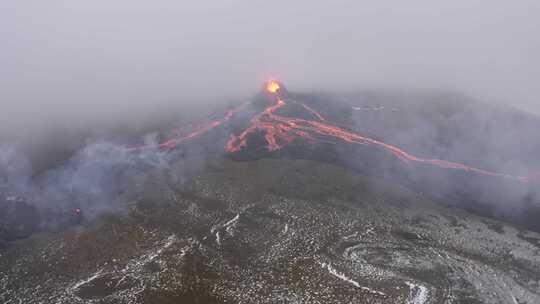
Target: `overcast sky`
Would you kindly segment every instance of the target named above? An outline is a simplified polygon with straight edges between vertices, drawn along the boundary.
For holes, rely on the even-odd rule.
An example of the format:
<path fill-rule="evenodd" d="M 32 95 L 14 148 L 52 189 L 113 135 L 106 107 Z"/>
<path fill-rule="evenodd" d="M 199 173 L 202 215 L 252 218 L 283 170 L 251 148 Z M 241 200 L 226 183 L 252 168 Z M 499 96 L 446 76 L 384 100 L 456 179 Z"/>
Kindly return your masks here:
<path fill-rule="evenodd" d="M 305 0 L 297 1 L 221 0 L 217 1 L 63 0 L 5 0 L 0 2 L 0 127 L 5 129 L 20 125 L 34 125 L 44 119 L 59 120 L 69 117 L 79 120 L 118 116 L 157 108 L 166 103 L 189 104 L 220 100 L 237 96 L 248 96 L 259 88 L 261 81 L 271 76 L 280 78 L 292 89 L 356 89 L 377 87 L 447 88 L 461 90 L 475 96 L 540 112 L 540 0 L 489 0 L 329 1 Z"/>

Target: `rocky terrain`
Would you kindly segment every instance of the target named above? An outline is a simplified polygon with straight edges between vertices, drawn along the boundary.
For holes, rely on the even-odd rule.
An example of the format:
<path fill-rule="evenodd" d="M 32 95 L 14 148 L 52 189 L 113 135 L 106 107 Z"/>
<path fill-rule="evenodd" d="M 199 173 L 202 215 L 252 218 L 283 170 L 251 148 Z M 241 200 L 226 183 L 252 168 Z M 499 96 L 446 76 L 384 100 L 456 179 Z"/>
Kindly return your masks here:
<path fill-rule="evenodd" d="M 92 221 L 56 233 L 45 233 L 14 243 L 0 252 L 0 302 L 7 303 L 405 303 L 416 304 L 439 303 L 540 303 L 540 235 L 499 221 L 473 215 L 384 180 L 356 174 L 342 167 L 306 160 L 266 159 L 251 161 L 234 161 L 224 157 L 179 160 L 165 169 L 156 169 L 132 178 L 129 189 L 119 197 L 115 210 Z"/>

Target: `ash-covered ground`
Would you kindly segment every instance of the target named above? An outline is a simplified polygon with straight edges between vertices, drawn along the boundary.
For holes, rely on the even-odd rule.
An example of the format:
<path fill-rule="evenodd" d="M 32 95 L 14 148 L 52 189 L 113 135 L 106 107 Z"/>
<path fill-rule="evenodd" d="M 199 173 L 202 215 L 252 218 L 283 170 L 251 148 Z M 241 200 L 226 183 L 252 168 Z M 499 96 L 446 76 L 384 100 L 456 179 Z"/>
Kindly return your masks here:
<path fill-rule="evenodd" d="M 540 303 L 540 234 L 517 228 L 499 221 L 473 215 L 457 208 L 451 208 L 407 188 L 375 178 L 358 175 L 342 167 L 309 160 L 266 159 L 242 162 L 216 157 L 178 161 L 165 168 L 155 169 L 133 177 L 129 187 L 117 201 L 119 212 L 102 215 L 95 220 L 54 233 L 46 233 L 16 242 L 0 252 L 0 302 L 6 303 L 412 303 Z"/>

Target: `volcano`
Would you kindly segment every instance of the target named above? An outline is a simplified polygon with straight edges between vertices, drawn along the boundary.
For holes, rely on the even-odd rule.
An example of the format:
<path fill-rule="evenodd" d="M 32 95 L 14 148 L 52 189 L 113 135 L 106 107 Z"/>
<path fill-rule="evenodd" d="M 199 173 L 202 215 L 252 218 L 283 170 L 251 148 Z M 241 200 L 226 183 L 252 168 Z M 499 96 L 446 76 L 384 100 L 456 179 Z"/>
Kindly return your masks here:
<path fill-rule="evenodd" d="M 289 94 L 283 83 L 276 80 L 270 80 L 264 84 L 261 91 L 251 104 L 257 111 L 250 119 L 243 131 L 238 134 L 232 133 L 224 149 L 232 154 L 244 151 L 253 150 L 260 151 L 262 147 L 269 153 L 287 148 L 292 145 L 321 144 L 332 144 L 345 143 L 371 147 L 384 153 L 391 154 L 406 165 L 417 166 L 429 166 L 487 176 L 503 178 L 523 183 L 530 183 L 530 177 L 524 176 L 517 176 L 478 168 L 461 163 L 438 159 L 417 157 L 397 147 L 372 138 L 363 136 L 342 123 L 327 120 L 324 114 L 310 106 L 308 101 L 303 101 L 296 99 L 294 94 Z M 218 127 L 224 127 L 247 105 L 243 105 L 229 110 L 222 118 L 213 120 L 206 124 L 202 124 L 186 135 L 170 139 L 157 146 L 162 149 L 173 149 L 185 142 L 199 137 Z M 247 144 L 255 137 L 264 137 L 264 142 L 260 146 Z M 246 125 L 245 121 L 239 123 Z M 145 148 L 140 147 L 133 150 Z"/>
<path fill-rule="evenodd" d="M 283 83 L 277 80 L 270 80 L 263 84 L 260 92 L 249 102 L 227 110 L 224 115 L 197 126 L 179 136 L 173 137 L 156 146 L 142 146 L 129 149 L 132 151 L 151 149 L 171 150 L 188 145 L 191 141 L 206 142 L 216 152 L 222 152 L 237 161 L 270 158 L 310 159 L 342 165 L 364 174 L 390 179 L 441 200 L 448 204 L 464 208 L 471 211 L 523 224 L 533 229 L 540 229 L 540 225 L 535 219 L 540 213 L 535 176 L 514 175 L 495 170 L 480 168 L 474 165 L 430 157 L 422 157 L 414 155 L 397 146 L 364 135 L 355 125 L 352 115 L 355 108 L 329 100 L 322 100 L 317 97 L 290 92 Z M 223 137 L 228 138 L 222 147 Z"/>

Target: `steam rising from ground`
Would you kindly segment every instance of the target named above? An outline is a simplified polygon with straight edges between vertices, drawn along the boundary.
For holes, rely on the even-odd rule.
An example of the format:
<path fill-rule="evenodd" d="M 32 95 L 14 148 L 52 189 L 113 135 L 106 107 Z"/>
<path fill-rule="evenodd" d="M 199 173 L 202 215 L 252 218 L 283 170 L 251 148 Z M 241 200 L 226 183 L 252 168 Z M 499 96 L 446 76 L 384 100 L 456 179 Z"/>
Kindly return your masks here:
<path fill-rule="evenodd" d="M 23 195 L 29 202 L 42 210 L 54 214 L 70 212 L 75 208 L 83 208 L 85 215 L 89 217 L 114 208 L 114 203 L 133 177 L 150 168 L 159 168 L 168 164 L 168 160 L 173 154 L 166 154 L 155 150 L 142 152 L 137 154 L 128 152 L 124 147 L 104 142 L 97 142 L 84 147 L 62 165 L 51 169 L 40 176 L 32 178 L 32 172 L 28 160 L 12 145 L 0 145 L 0 189 L 4 189 L 4 194 Z"/>

